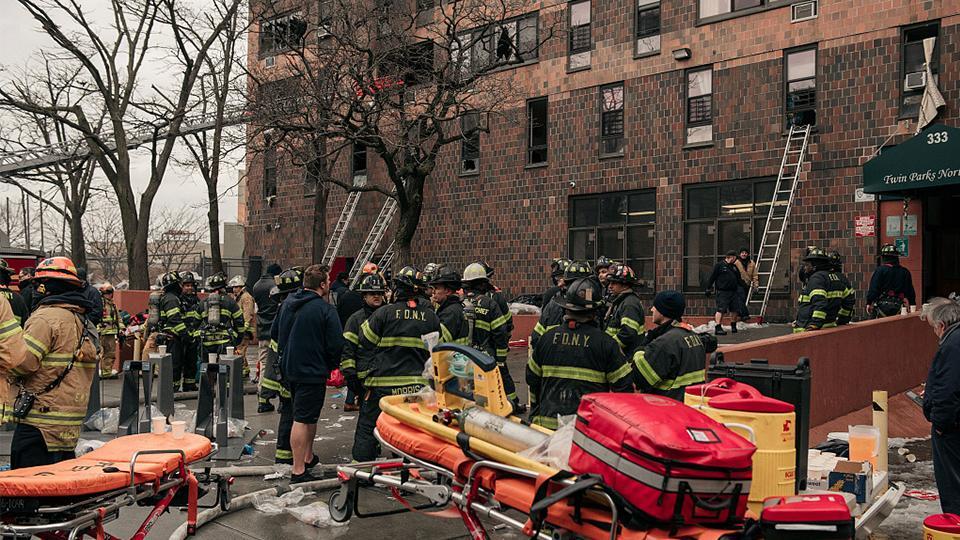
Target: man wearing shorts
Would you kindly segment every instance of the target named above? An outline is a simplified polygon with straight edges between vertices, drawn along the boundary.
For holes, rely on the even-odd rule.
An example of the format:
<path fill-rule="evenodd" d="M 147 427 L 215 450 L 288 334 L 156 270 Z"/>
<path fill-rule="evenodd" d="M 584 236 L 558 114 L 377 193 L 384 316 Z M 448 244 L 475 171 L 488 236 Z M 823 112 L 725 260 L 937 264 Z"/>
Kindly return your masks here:
<path fill-rule="evenodd" d="M 277 317 L 281 371 L 292 396 L 294 421 L 291 433 L 291 444 L 293 456 L 293 467 L 291 473 L 291 484 L 316 480 L 309 470 L 320 462 L 313 454 L 313 442 L 316 435 L 317 422 L 324 403 L 326 382 L 331 370 L 338 368 L 343 346 L 342 329 L 336 309 L 321 298 L 327 294 L 329 285 L 329 267 L 313 264 L 304 271 L 302 289 L 292 294 L 283 304 Z"/>
<path fill-rule="evenodd" d="M 741 275 L 736 265 L 737 253 L 733 250 L 726 252 L 723 260 L 718 263 L 714 268 L 706 287 L 708 293 L 711 288 L 716 288 L 715 335 L 726 335 L 721 324 L 722 318 L 725 313 L 730 313 L 731 319 L 731 332 L 736 333 L 739 314 L 741 310 L 739 289 L 741 285 Z"/>

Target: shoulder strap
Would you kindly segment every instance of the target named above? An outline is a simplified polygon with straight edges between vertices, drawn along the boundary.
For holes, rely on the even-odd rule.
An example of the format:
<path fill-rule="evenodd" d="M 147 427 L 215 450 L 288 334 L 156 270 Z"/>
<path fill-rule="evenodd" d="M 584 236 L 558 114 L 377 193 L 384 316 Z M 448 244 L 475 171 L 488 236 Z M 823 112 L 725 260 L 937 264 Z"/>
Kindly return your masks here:
<path fill-rule="evenodd" d="M 78 323 L 78 342 L 73 354 L 72 354 L 67 366 L 64 369 L 57 377 L 37 393 L 38 396 L 48 393 L 58 387 L 72 369 L 75 363 L 77 355 L 81 349 L 85 333 L 85 325 L 79 315 L 74 313 Z"/>

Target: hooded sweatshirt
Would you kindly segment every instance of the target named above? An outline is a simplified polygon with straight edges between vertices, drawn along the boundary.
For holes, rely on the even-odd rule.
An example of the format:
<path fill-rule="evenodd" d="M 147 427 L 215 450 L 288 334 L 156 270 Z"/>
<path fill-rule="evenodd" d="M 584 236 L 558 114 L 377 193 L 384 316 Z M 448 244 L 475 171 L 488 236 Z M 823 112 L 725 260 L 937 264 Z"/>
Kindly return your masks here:
<path fill-rule="evenodd" d="M 275 322 L 278 326 L 278 347 L 281 352 L 281 369 L 285 379 L 297 383 L 320 384 L 324 383 L 332 370 L 338 368 L 344 343 L 340 321 L 336 310 L 313 291 L 301 289 L 290 295 L 281 306 Z"/>

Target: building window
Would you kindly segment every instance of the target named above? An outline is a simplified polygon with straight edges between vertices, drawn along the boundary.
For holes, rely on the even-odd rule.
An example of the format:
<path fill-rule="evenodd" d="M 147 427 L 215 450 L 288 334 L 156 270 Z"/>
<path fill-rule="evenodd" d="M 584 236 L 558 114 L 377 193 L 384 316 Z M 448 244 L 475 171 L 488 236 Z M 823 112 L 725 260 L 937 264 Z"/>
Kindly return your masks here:
<path fill-rule="evenodd" d="M 600 95 L 601 107 L 601 139 L 600 143 L 601 155 L 618 155 L 623 153 L 624 149 L 624 90 L 623 83 L 618 83 L 601 87 Z"/>
<path fill-rule="evenodd" d="M 544 97 L 528 101 L 527 105 L 528 121 L 527 132 L 528 130 L 528 164 L 534 165 L 548 162 L 548 98 Z"/>
<path fill-rule="evenodd" d="M 902 47 L 902 80 L 900 85 L 902 96 L 900 111 L 901 117 L 917 117 L 924 91 L 925 77 L 925 57 L 923 45 L 923 40 L 927 38 L 937 38 L 932 55 L 930 67 L 936 83 L 939 79 L 939 58 L 940 54 L 939 21 L 905 28 L 902 33 L 903 38 Z"/>
<path fill-rule="evenodd" d="M 352 150 L 352 173 L 354 177 L 366 175 L 367 173 L 367 146 L 360 142 L 354 142 Z"/>
<path fill-rule="evenodd" d="M 713 140 L 712 109 L 712 67 L 698 68 L 687 72 L 686 140 L 687 144 L 705 143 Z"/>
<path fill-rule="evenodd" d="M 264 150 L 263 161 L 263 197 L 269 198 L 277 196 L 277 173 L 276 150 L 272 146 Z"/>
<path fill-rule="evenodd" d="M 258 53 L 262 57 L 269 56 L 301 46 L 307 29 L 307 24 L 300 12 L 294 12 L 263 21 L 260 25 Z"/>
<path fill-rule="evenodd" d="M 333 20 L 334 0 L 318 0 L 318 37 L 324 37 L 329 35 L 331 31 Z"/>
<path fill-rule="evenodd" d="M 636 23 L 636 55 L 642 55 L 659 52 L 660 48 L 661 18 L 660 0 L 638 0 Z"/>
<path fill-rule="evenodd" d="M 534 61 L 538 58 L 539 51 L 538 20 L 538 13 L 532 13 L 523 16 L 507 20 L 502 23 L 474 29 L 469 32 L 458 34 L 451 44 L 450 51 L 452 68 L 458 69 L 462 76 L 500 68 L 509 65 L 516 65 Z"/>
<path fill-rule="evenodd" d="M 703 19 L 711 17 L 772 4 L 781 0 L 699 0 L 699 18 Z"/>
<path fill-rule="evenodd" d="M 575 70 L 590 67 L 591 61 L 592 38 L 591 33 L 591 4 L 590 0 L 571 2 L 569 6 L 569 70 Z"/>
<path fill-rule="evenodd" d="M 461 174 L 474 174 L 479 171 L 480 143 L 479 113 L 468 113 L 460 118 L 462 135 L 461 146 Z"/>
<path fill-rule="evenodd" d="M 817 51 L 815 47 L 801 50 L 788 51 L 784 56 L 785 68 L 785 101 L 786 123 L 787 127 L 792 126 L 816 125 L 816 70 Z"/>
<path fill-rule="evenodd" d="M 652 290 L 655 277 L 655 246 L 656 190 L 647 190 L 602 194 L 571 198 L 568 217 L 569 231 L 569 254 L 572 259 L 593 262 L 601 255 L 627 263 L 645 283 L 645 289 Z"/>
<path fill-rule="evenodd" d="M 759 250 L 776 183 L 775 179 L 764 178 L 746 181 L 726 181 L 719 183 L 691 186 L 684 191 L 684 289 L 688 291 L 703 291 L 714 266 L 728 250 L 750 249 L 755 260 Z M 776 290 L 787 290 L 789 283 L 789 249 L 782 249 L 773 285 Z"/>

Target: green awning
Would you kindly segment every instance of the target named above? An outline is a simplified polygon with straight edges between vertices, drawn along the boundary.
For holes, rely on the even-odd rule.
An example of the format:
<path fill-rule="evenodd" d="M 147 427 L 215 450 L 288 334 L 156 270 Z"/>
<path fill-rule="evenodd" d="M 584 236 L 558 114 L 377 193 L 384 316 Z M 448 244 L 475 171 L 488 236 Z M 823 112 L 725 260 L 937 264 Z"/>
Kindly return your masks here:
<path fill-rule="evenodd" d="M 960 129 L 937 124 L 930 126 L 919 134 L 894 147 L 887 149 L 863 165 L 863 187 L 865 193 L 879 193 L 900 192 L 960 184 Z"/>

